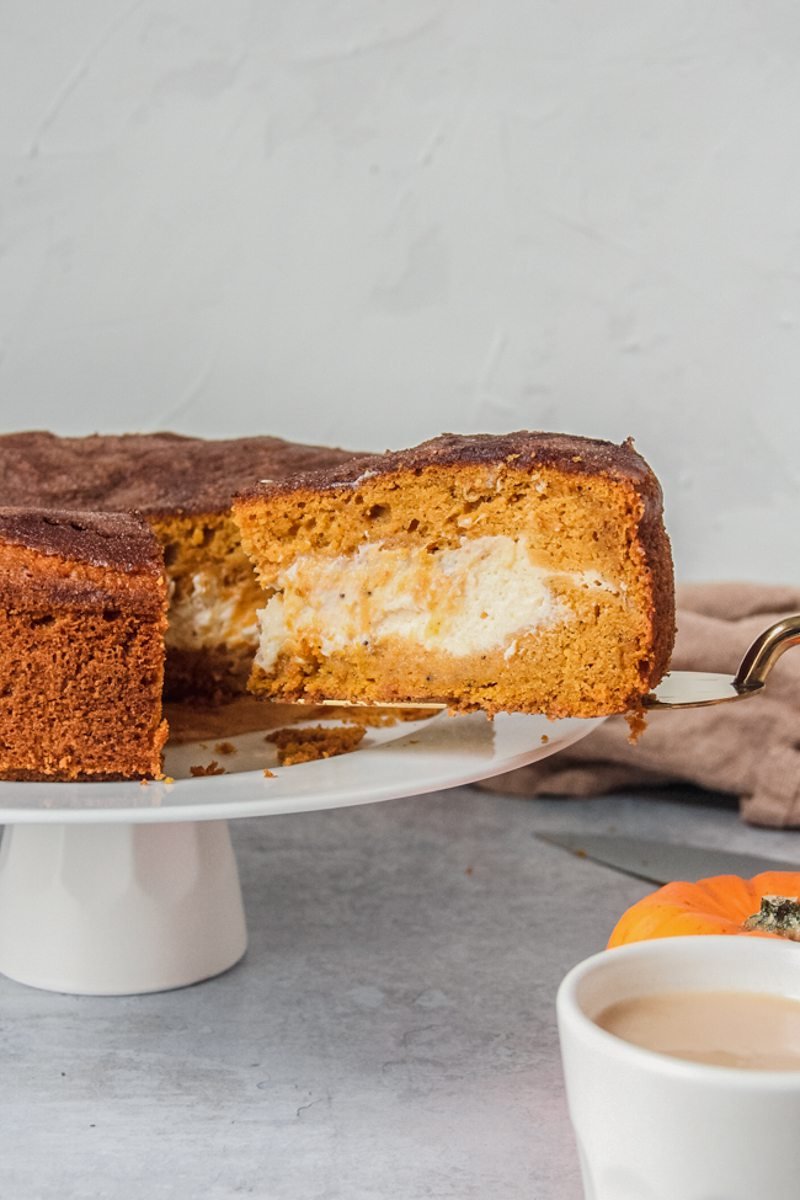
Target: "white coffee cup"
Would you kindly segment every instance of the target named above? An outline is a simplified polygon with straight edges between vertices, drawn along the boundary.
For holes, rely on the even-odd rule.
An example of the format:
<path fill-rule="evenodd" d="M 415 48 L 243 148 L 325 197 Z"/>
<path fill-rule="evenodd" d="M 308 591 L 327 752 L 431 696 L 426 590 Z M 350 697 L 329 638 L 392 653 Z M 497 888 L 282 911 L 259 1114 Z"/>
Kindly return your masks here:
<path fill-rule="evenodd" d="M 636 1046 L 599 1027 L 594 1020 L 609 1004 L 646 995 L 680 990 L 747 991 L 800 999 L 800 944 L 774 939 L 727 936 L 695 936 L 643 941 L 600 953 L 574 967 L 563 980 L 557 996 L 557 1012 L 569 1110 L 576 1137 L 586 1200 L 800 1200 L 800 1072 L 752 1070 L 685 1061 Z"/>

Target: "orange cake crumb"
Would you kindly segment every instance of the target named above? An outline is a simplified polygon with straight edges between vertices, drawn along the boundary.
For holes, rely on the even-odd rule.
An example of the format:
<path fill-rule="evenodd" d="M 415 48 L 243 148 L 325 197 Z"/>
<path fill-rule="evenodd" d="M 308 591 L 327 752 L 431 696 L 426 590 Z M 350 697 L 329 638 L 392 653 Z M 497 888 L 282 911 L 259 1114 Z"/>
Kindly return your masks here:
<path fill-rule="evenodd" d="M 336 756 L 353 751 L 364 738 L 366 731 L 363 726 L 348 725 L 331 727 L 319 726 L 283 729 L 268 735 L 265 740 L 276 745 L 280 764 L 284 767 Z"/>
<path fill-rule="evenodd" d="M 212 760 L 208 765 L 194 765 L 190 767 L 190 772 L 192 776 L 197 777 L 214 776 L 226 773 L 225 771 L 216 760 Z"/>

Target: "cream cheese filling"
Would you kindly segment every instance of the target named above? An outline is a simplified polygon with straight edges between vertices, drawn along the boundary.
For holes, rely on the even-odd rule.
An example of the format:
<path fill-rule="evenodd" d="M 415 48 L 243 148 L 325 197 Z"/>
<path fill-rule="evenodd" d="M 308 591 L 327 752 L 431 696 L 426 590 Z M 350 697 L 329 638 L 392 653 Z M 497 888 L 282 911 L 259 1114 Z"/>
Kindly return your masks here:
<path fill-rule="evenodd" d="M 276 592 L 259 612 L 260 636 L 256 664 L 269 673 L 279 657 L 304 640 L 318 646 L 325 657 L 344 651 L 356 644 L 371 645 L 392 638 L 404 639 L 426 651 L 442 651 L 458 657 L 500 649 L 510 658 L 516 651 L 515 639 L 527 633 L 574 619 L 574 612 L 555 594 L 554 581 L 565 580 L 573 587 L 597 588 L 618 593 L 623 588 L 607 581 L 594 571 L 555 572 L 534 563 L 528 538 L 500 535 L 461 539 L 459 546 L 431 553 L 423 546 L 417 549 L 386 547 L 381 543 L 364 544 L 351 556 L 330 557 L 318 554 L 300 556 L 275 579 Z"/>
<path fill-rule="evenodd" d="M 259 637 L 258 621 L 254 609 L 242 603 L 241 589 L 223 586 L 212 571 L 199 571 L 183 582 L 179 595 L 173 581 L 169 581 L 170 598 L 166 644 L 176 649 L 193 650 L 209 649 L 223 645 L 256 645 Z"/>

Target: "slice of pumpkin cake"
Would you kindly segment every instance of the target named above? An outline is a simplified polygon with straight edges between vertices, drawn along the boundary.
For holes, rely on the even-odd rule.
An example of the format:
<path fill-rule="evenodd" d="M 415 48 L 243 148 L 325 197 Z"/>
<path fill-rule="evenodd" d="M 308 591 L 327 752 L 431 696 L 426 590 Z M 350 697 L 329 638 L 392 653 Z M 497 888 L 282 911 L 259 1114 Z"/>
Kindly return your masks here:
<path fill-rule="evenodd" d="M 123 514 L 4 509 L 0 509 L 0 778 L 54 780 L 152 778 L 161 773 L 161 752 L 168 733 L 162 710 L 167 591 L 160 546 L 145 521 Z"/>
<path fill-rule="evenodd" d="M 621 445 L 564 435 L 523 432 L 502 436 L 442 436 L 411 450 L 353 460 L 340 467 L 262 483 L 240 495 L 233 511 L 265 595 L 251 689 L 266 696 L 294 701 L 441 702 L 455 710 L 516 711 L 587 717 L 636 710 L 667 669 L 674 637 L 674 601 L 671 553 L 663 522 L 661 489 L 652 471 L 628 441 Z"/>

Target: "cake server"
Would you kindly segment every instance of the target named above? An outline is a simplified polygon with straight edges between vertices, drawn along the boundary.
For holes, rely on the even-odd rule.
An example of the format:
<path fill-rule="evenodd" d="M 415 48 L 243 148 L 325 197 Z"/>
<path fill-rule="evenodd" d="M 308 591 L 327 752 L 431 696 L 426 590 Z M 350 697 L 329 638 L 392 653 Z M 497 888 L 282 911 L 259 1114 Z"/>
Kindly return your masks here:
<path fill-rule="evenodd" d="M 747 650 L 734 677 L 721 674 L 686 671 L 674 671 L 667 674 L 658 686 L 644 701 L 646 709 L 699 707 L 752 697 L 762 691 L 772 668 L 784 652 L 800 642 L 800 613 L 785 618 L 769 627 L 757 637 Z"/>
<path fill-rule="evenodd" d="M 691 882 L 713 875 L 730 874 L 749 877 L 764 871 L 798 871 L 799 863 L 719 849 L 621 836 L 569 831 L 536 833 L 537 839 L 567 850 L 579 858 L 585 858 L 635 878 L 659 885 L 675 880 Z"/>

